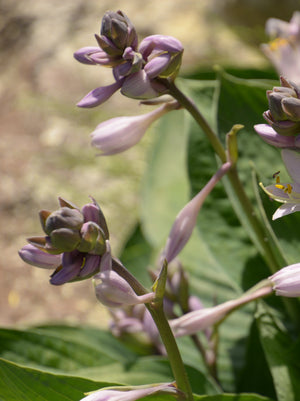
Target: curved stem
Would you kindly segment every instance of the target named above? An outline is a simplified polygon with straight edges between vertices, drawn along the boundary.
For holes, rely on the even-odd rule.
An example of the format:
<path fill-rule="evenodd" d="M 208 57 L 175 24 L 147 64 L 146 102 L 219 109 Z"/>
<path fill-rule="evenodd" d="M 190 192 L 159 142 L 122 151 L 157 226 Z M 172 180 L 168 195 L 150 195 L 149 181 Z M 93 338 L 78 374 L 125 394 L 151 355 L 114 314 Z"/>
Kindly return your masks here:
<path fill-rule="evenodd" d="M 186 371 L 174 336 L 163 310 L 163 299 L 158 300 L 147 304 L 146 305 L 155 323 L 167 352 L 168 357 L 177 387 L 186 394 L 186 400 L 193 401 L 192 391 Z M 136 293 L 139 296 L 147 294 L 148 292 L 136 278 L 123 266 L 121 262 L 113 258 L 112 261 L 112 269 L 128 282 Z"/>
<path fill-rule="evenodd" d="M 175 380 L 178 387 L 181 390 L 186 394 L 186 400 L 193 401 L 193 396 L 192 391 L 188 377 L 180 354 L 176 341 L 167 319 L 164 313 L 163 308 L 162 302 L 157 303 L 153 303 L 148 305 L 148 309 L 156 325 L 159 332 L 167 353 Z"/>
<path fill-rule="evenodd" d="M 252 234 L 252 240 L 258 248 L 269 267 L 272 273 L 276 272 L 281 267 L 276 258 L 273 251 L 272 246 L 268 240 L 266 242 L 266 233 L 261 223 L 257 217 L 250 201 L 244 190 L 243 186 L 240 180 L 235 165 L 226 173 L 235 197 L 238 201 L 239 207 L 243 212 L 247 220 L 247 225 L 251 228 Z M 193 101 L 187 97 L 178 89 L 174 83 L 169 83 L 169 92 L 193 117 L 204 132 L 211 144 L 215 152 L 223 164 L 227 159 L 226 152 L 219 138 L 209 125 Z"/>

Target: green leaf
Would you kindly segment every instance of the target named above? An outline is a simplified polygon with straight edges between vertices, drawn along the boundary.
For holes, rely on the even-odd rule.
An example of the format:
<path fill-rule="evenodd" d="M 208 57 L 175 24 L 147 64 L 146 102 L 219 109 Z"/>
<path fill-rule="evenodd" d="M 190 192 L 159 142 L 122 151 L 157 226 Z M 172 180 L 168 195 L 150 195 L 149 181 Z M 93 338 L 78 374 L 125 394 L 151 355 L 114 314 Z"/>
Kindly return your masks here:
<path fill-rule="evenodd" d="M 190 198 L 190 187 L 187 166 L 194 175 L 192 182 L 199 189 L 203 186 L 214 172 L 216 165 L 215 158 L 204 138 L 187 113 L 180 111 L 167 114 L 160 122 L 157 127 L 159 133 L 154 144 L 148 169 L 143 180 L 143 189 L 142 216 L 141 225 L 147 241 L 155 248 L 160 250 L 164 245 L 169 232 L 177 214 Z M 215 249 L 224 247 L 222 242 L 214 242 L 214 230 L 218 229 L 219 219 L 210 220 L 211 214 L 206 219 L 206 225 L 203 230 L 195 230 L 188 244 L 180 255 L 184 268 L 190 273 L 191 292 L 199 296 L 205 305 L 210 306 L 215 302 L 219 303 L 237 296 L 241 291 L 240 280 L 232 280 L 236 276 L 242 279 L 242 267 L 239 262 L 232 264 L 233 250 L 222 250 L 222 257 L 218 258 L 214 253 Z M 240 344 L 242 338 L 246 336 L 251 319 L 248 307 L 236 313 L 222 325 L 219 364 L 220 379 L 226 390 L 234 390 L 235 369 L 240 369 L 243 362 L 244 351 Z M 201 82 L 197 81 L 182 80 L 181 84 L 186 92 L 199 104 L 209 120 L 213 121 L 215 107 L 214 100 L 217 88 L 216 81 Z M 185 361 L 205 371 L 201 359 L 188 339 L 178 339 Z M 239 253 L 243 253 L 243 261 L 251 256 L 256 257 L 256 250 L 243 249 L 244 241 L 237 241 L 235 247 Z M 229 210 L 228 215 L 230 220 L 238 227 L 238 223 L 233 211 Z M 229 243 L 227 226 L 223 229 L 225 238 L 223 242 Z M 223 260 L 224 253 L 228 262 L 228 269 L 224 269 Z M 223 195 L 221 201 L 227 210 L 230 208 Z M 192 158 L 192 154 L 202 164 L 195 166 Z M 207 241 L 207 231 L 211 231 L 210 242 Z M 260 266 L 255 259 L 256 272 Z M 188 160 L 186 154 L 188 145 L 189 149 Z M 239 227 L 238 235 L 244 231 Z M 245 243 L 250 244 L 246 237 Z M 208 206 L 205 213 L 210 211 Z M 203 147 L 199 149 L 198 144 Z"/>
<path fill-rule="evenodd" d="M 75 372 L 83 367 L 100 366 L 105 366 L 116 361 L 127 364 L 134 360 L 136 356 L 124 347 L 113 337 L 108 333 L 103 332 L 99 330 L 75 328 L 64 326 L 57 326 L 51 328 L 24 330 L 0 329 L 0 357 L 32 367 L 55 372 Z"/>
<path fill-rule="evenodd" d="M 297 401 L 300 393 L 300 361 L 299 363 L 300 341 L 299 337 L 297 342 L 293 340 L 277 316 L 262 302 L 260 302 L 257 313 L 257 320 L 261 342 L 273 379 L 278 401 Z"/>
<path fill-rule="evenodd" d="M 0 400 L 5 401 L 77 401 L 83 398 L 85 392 L 96 390 L 100 388 L 112 385 L 112 383 L 100 382 L 95 382 L 91 380 L 70 376 L 56 375 L 29 368 L 21 366 L 1 358 L 0 361 Z"/>
<path fill-rule="evenodd" d="M 255 394 L 220 394 L 222 395 L 206 396 L 194 396 L 195 401 L 272 401 L 271 399 L 266 397 Z"/>

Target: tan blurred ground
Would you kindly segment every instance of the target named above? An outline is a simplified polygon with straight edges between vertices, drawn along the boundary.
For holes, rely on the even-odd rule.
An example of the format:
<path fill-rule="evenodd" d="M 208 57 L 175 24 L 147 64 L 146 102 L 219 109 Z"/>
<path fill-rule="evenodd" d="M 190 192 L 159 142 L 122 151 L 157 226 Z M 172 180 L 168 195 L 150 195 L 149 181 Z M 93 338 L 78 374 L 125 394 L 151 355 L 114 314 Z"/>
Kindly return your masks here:
<path fill-rule="evenodd" d="M 99 30 L 101 18 L 105 11 L 121 9 L 131 18 L 141 37 L 151 34 L 158 33 L 176 36 L 185 46 L 183 70 L 188 72 L 195 65 L 223 64 L 260 66 L 265 61 L 257 49 L 243 43 L 230 28 L 231 23 L 225 17 L 224 1 L 202 0 L 101 1 L 71 0 L 1 0 L 0 5 L 0 120 L 1 124 L 0 149 L 0 251 L 0 326 L 20 325 L 64 319 L 69 322 L 85 322 L 102 325 L 105 316 L 103 309 L 96 302 L 90 281 L 57 287 L 48 285 L 49 272 L 25 265 L 19 258 L 17 252 L 25 243 L 25 237 L 41 233 L 37 212 L 41 209 L 56 209 L 58 194 L 81 206 L 88 201 L 88 195 L 93 195 L 102 206 L 110 227 L 113 248 L 118 251 L 122 242 L 134 224 L 139 204 L 138 190 L 145 165 L 145 157 L 151 138 L 147 137 L 136 147 L 121 155 L 110 158 L 95 158 L 95 153 L 89 143 L 89 134 L 98 123 L 112 116 L 139 113 L 143 111 L 135 101 L 116 95 L 102 107 L 95 110 L 76 109 L 75 103 L 93 88 L 112 82 L 111 71 L 77 63 L 71 54 L 80 47 L 96 44 L 93 35 Z M 259 35 L 263 35 L 264 14 L 249 26 L 240 21 L 240 32 L 245 35 L 257 24 L 252 42 L 259 41 Z"/>

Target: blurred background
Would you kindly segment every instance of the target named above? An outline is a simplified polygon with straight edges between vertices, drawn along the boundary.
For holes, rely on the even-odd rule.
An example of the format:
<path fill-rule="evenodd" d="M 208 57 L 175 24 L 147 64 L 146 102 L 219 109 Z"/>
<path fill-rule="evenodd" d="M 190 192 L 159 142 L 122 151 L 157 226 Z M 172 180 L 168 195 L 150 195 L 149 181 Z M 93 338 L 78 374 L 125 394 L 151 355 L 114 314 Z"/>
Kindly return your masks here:
<path fill-rule="evenodd" d="M 140 114 L 145 110 L 135 101 L 116 94 L 103 106 L 89 110 L 76 108 L 76 103 L 93 88 L 112 83 L 111 70 L 80 64 L 73 59 L 73 52 L 82 46 L 96 46 L 94 34 L 99 32 L 102 17 L 105 11 L 121 9 L 129 16 L 141 38 L 157 33 L 175 36 L 181 41 L 185 49 L 182 68 L 182 74 L 192 73 L 196 68 L 219 64 L 225 66 L 264 68 L 269 65 L 259 49 L 259 44 L 267 40 L 264 31 L 265 21 L 271 16 L 289 21 L 300 0 L 189 0 L 153 0 L 146 2 L 137 0 L 0 0 L 0 199 L 0 326 L 21 326 L 60 320 L 71 323 L 83 322 L 98 325 L 104 325 L 107 318 L 101 305 L 96 302 L 91 280 L 57 287 L 48 284 L 49 271 L 29 266 L 21 261 L 17 252 L 26 242 L 26 237 L 42 234 L 37 211 L 43 209 L 54 210 L 58 208 L 57 197 L 61 196 L 80 206 L 89 202 L 88 196 L 92 195 L 100 204 L 107 219 L 111 234 L 113 251 L 116 256 L 137 221 L 139 205 L 139 188 L 147 161 L 147 151 L 151 145 L 152 135 L 148 134 L 139 145 L 120 155 L 107 158 L 97 158 L 95 150 L 91 148 L 89 135 L 100 122 L 115 116 Z"/>

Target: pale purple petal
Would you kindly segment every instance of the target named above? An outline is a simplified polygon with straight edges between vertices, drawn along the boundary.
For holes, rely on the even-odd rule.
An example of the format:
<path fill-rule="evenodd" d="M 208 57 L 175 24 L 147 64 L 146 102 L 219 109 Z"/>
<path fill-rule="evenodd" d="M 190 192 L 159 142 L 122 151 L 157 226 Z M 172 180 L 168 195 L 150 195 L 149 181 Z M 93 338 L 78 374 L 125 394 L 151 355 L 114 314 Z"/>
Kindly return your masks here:
<path fill-rule="evenodd" d="M 145 70 L 141 70 L 137 72 L 132 74 L 126 77 L 122 86 L 121 93 L 126 96 L 131 98 L 138 99 L 150 99 L 159 96 L 162 92 L 155 90 L 152 85 L 150 79 L 147 75 Z"/>
<path fill-rule="evenodd" d="M 107 86 L 97 88 L 88 93 L 77 105 L 78 107 L 89 108 L 95 107 L 103 103 L 111 97 L 122 85 L 122 81 L 119 81 Z"/>
<path fill-rule="evenodd" d="M 155 57 L 151 60 L 145 65 L 144 69 L 150 80 L 151 79 L 157 77 L 161 73 L 166 70 L 169 64 L 171 59 L 171 55 L 166 53 L 162 54 L 162 55 Z"/>
<path fill-rule="evenodd" d="M 291 147 L 295 147 L 295 137 L 293 136 L 286 136 L 278 134 L 270 125 L 266 124 L 258 124 L 254 126 L 255 130 L 265 142 L 276 147 L 280 148 Z"/>
<path fill-rule="evenodd" d="M 143 56 L 146 60 L 148 56 L 154 51 L 165 51 L 171 53 L 177 53 L 183 51 L 183 47 L 180 41 L 175 38 L 171 36 L 161 35 L 152 35 L 147 37 L 142 40 L 139 47 L 139 51 Z"/>
<path fill-rule="evenodd" d="M 120 385 L 120 390 L 116 389 L 108 389 L 108 390 L 104 388 L 92 393 L 80 400 L 81 401 L 135 401 L 141 398 L 147 397 L 152 394 L 160 393 L 164 393 L 176 395 L 181 392 L 171 383 L 162 383 L 160 384 L 151 386 L 151 385 L 143 387 L 137 388 L 132 387 L 132 390 L 123 390 L 122 392 L 122 387 Z"/>
<path fill-rule="evenodd" d="M 297 203 L 286 203 L 282 205 L 281 205 L 272 216 L 272 220 L 275 220 L 282 217 L 290 214 L 296 212 L 300 211 L 300 203 L 296 204 Z"/>
<path fill-rule="evenodd" d="M 62 259 L 60 254 L 58 255 L 49 254 L 41 250 L 30 244 L 23 246 L 23 248 L 19 251 L 19 255 L 23 261 L 31 265 L 42 268 L 49 269 L 54 269 L 60 266 Z"/>
<path fill-rule="evenodd" d="M 73 279 L 79 275 L 83 261 L 83 254 L 75 250 L 75 251 L 63 253 L 62 259 L 62 263 L 63 267 L 58 271 L 51 276 L 50 283 L 54 285 L 60 285 L 65 283 Z"/>
<path fill-rule="evenodd" d="M 122 152 L 137 144 L 141 139 L 150 125 L 157 119 L 170 110 L 170 109 L 167 105 L 163 105 L 151 112 L 140 116 L 121 117 L 113 118 L 98 125 L 95 131 L 91 134 L 92 138 L 92 145 L 101 151 L 100 155 L 110 155 Z"/>
<path fill-rule="evenodd" d="M 283 149 L 281 153 L 282 157 L 289 174 L 294 182 L 300 184 L 300 153 L 296 151 L 287 149 Z"/>
<path fill-rule="evenodd" d="M 78 61 L 84 64 L 88 64 L 93 65 L 98 64 L 90 58 L 90 55 L 94 54 L 92 53 L 97 53 L 102 50 L 98 47 L 83 47 L 74 53 L 74 58 Z"/>

